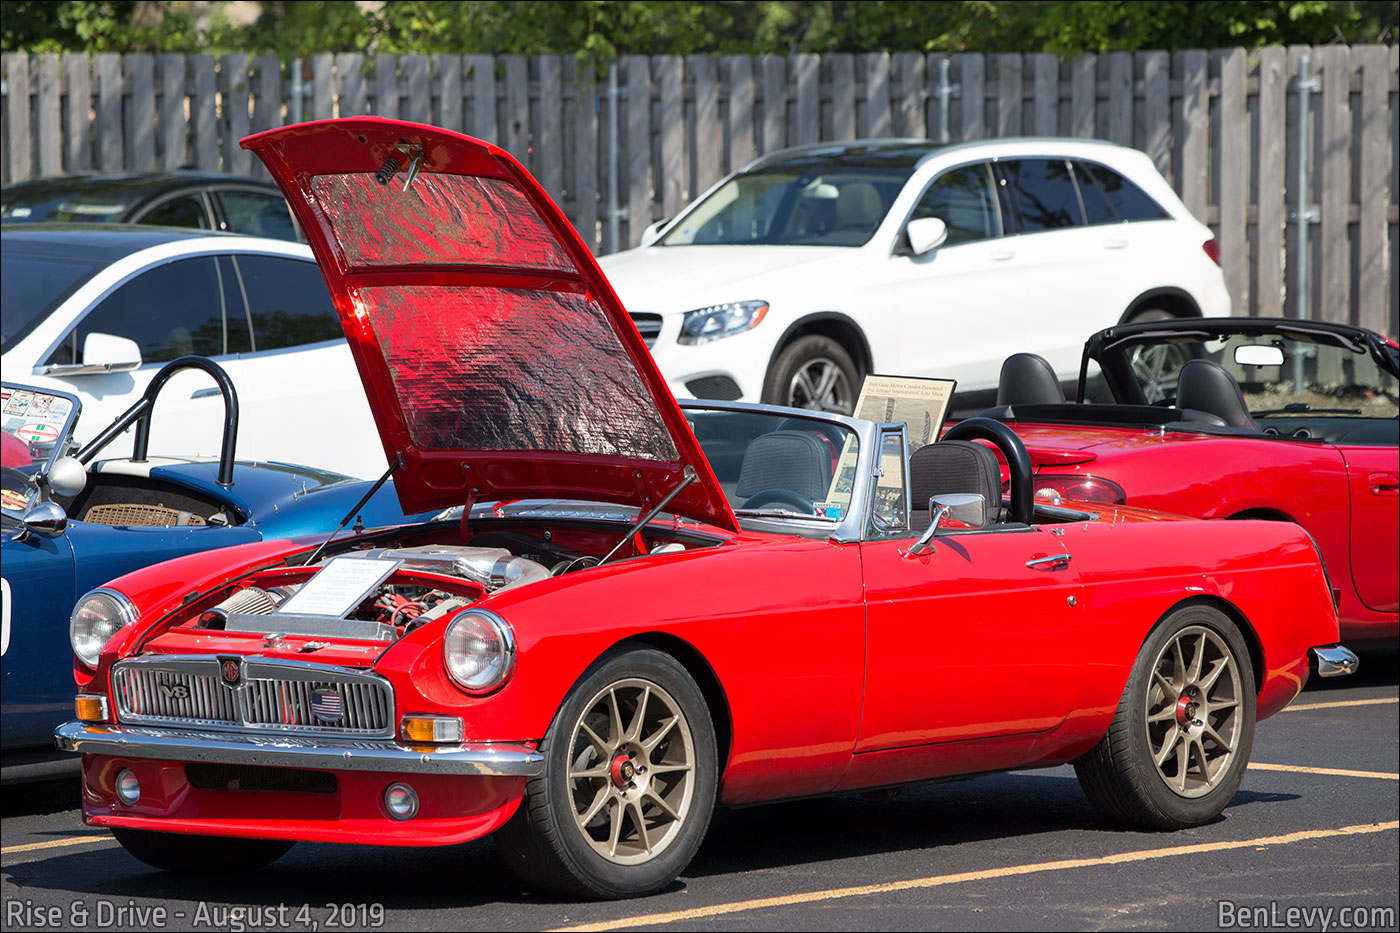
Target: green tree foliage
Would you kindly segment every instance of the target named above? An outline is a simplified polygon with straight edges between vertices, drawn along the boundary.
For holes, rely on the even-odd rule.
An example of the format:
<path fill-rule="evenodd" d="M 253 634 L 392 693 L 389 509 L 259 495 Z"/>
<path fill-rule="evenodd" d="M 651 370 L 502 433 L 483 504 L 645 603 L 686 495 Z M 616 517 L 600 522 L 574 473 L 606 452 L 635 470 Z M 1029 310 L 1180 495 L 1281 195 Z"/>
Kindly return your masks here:
<path fill-rule="evenodd" d="M 273 51 L 287 58 L 329 51 L 453 53 L 582 53 L 602 60 L 620 54 L 773 54 L 878 51 L 1075 52 L 1394 41 L 1398 5 L 1392 0 L 1106 0 L 1099 2 L 1003 0 L 951 0 L 937 3 L 894 0 L 560 0 L 553 2 L 507 2 L 503 0 L 395 0 L 365 7 L 340 0 L 268 0 L 255 26 L 236 28 L 229 21 L 223 3 L 92 0 L 20 0 L 4 3 L 0 42 L 5 51 Z"/>

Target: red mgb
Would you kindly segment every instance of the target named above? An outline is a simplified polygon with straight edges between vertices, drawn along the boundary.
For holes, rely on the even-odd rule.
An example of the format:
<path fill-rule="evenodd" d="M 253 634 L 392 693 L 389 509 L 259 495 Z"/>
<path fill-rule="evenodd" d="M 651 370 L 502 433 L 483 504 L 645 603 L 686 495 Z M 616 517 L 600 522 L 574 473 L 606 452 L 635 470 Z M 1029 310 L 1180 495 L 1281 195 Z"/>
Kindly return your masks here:
<path fill-rule="evenodd" d="M 365 384 L 405 511 L 443 510 L 428 524 L 250 545 L 176 560 L 120 578 L 74 611 L 79 718 L 57 731 L 58 744 L 84 755 L 84 814 L 146 863 L 173 870 L 261 866 L 300 840 L 411 846 L 455 844 L 494 832 L 506 862 L 531 883 L 580 897 L 629 897 L 659 890 L 687 868 L 717 806 L 892 787 L 970 774 L 1074 762 L 1089 797 L 1123 822 L 1167 829 L 1213 820 L 1236 793 L 1258 719 L 1283 709 L 1310 676 L 1351 670 L 1317 551 L 1302 530 L 1272 522 L 1203 523 L 1106 503 L 1037 502 L 1026 448 L 1000 421 L 974 418 L 910 455 L 906 425 L 744 403 L 676 402 L 595 261 L 539 185 L 502 149 L 443 130 L 361 117 L 289 127 L 245 139 L 278 179 L 318 257 Z M 990 444 L 1010 467 L 1006 498 Z"/>

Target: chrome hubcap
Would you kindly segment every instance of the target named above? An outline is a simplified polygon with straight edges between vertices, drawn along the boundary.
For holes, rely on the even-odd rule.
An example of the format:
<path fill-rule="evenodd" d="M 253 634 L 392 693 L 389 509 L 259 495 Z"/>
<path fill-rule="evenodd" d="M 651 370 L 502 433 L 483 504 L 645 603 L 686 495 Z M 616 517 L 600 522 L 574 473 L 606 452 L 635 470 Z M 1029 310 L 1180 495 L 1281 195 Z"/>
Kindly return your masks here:
<path fill-rule="evenodd" d="M 627 679 L 608 686 L 591 699 L 573 730 L 568 777 L 575 824 L 593 850 L 616 864 L 638 864 L 654 858 L 674 841 L 691 809 L 694 793 L 694 747 L 690 728 L 676 701 L 659 685 L 643 679 Z"/>
<path fill-rule="evenodd" d="M 788 406 L 846 414 L 852 411 L 854 400 L 851 386 L 843 370 L 831 358 L 819 357 L 806 362 L 792 377 L 788 390 Z"/>
<path fill-rule="evenodd" d="M 1145 726 L 1149 749 L 1160 778 L 1175 794 L 1190 798 L 1203 796 L 1219 785 L 1234 759 L 1243 725 L 1240 671 L 1234 655 L 1218 633 L 1201 625 L 1184 628 L 1164 648 L 1152 665 Z"/>

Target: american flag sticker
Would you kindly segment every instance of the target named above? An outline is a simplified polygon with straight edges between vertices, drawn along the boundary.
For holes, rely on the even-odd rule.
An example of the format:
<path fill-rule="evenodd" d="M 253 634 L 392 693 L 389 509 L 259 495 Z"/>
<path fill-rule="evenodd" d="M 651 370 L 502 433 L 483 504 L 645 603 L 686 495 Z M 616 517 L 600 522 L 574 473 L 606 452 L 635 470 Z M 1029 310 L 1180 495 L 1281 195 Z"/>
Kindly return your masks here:
<path fill-rule="evenodd" d="M 326 722 L 334 722 L 340 720 L 344 713 L 344 703 L 342 698 L 335 690 L 329 689 L 313 690 L 311 696 L 311 708 L 314 715 L 320 720 Z"/>

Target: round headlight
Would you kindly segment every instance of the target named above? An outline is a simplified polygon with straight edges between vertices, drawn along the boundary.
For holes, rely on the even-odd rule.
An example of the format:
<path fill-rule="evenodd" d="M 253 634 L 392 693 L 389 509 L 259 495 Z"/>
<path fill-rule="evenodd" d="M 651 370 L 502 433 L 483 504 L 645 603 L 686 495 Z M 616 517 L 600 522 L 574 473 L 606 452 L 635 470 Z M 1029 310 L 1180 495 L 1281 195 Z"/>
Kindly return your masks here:
<path fill-rule="evenodd" d="M 95 668 L 102 648 L 117 630 L 136 619 L 138 615 L 133 604 L 122 593 L 109 589 L 97 589 L 86 594 L 77 603 L 70 620 L 70 640 L 74 653 L 83 664 Z"/>
<path fill-rule="evenodd" d="M 484 693 L 493 690 L 505 681 L 512 671 L 515 654 L 515 647 L 511 629 L 502 618 L 484 610 L 469 609 L 459 612 L 447 628 L 443 642 L 443 654 L 445 667 L 454 681 L 465 690 L 472 693 Z"/>

